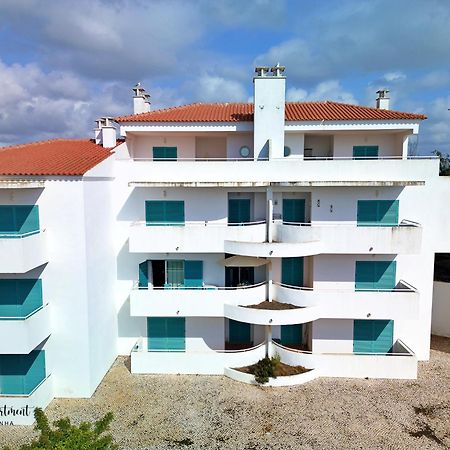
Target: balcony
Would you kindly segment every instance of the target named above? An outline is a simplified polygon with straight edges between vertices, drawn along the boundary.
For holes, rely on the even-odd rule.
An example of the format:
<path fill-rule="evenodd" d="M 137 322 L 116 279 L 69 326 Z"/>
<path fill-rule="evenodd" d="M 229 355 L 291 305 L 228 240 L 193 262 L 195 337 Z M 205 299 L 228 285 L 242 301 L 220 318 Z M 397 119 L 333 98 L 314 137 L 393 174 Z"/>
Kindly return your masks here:
<path fill-rule="evenodd" d="M 23 234 L 0 234 L 0 273 L 24 273 L 47 262 L 48 262 L 46 243 L 46 234 L 45 230 Z"/>
<path fill-rule="evenodd" d="M 273 287 L 273 296 L 277 301 L 294 305 L 308 309 L 314 307 L 311 321 L 323 318 L 350 319 L 394 319 L 405 319 L 416 320 L 419 315 L 419 292 L 407 282 L 401 280 L 393 290 L 357 291 L 346 289 L 315 290 L 311 288 L 302 288 L 275 283 Z"/>
<path fill-rule="evenodd" d="M 46 408 L 53 398 L 52 378 L 50 374 L 40 382 L 35 389 L 28 394 L 20 395 L 0 394 L 0 401 L 2 408 L 2 414 L 0 418 L 0 424 L 17 425 L 32 425 L 34 421 L 34 409 L 37 407 L 44 409 Z"/>
<path fill-rule="evenodd" d="M 51 334 L 50 313 L 48 304 L 38 308 L 26 316 L 22 317 L 0 317 L 0 354 L 28 354 L 37 346 Z"/>
<path fill-rule="evenodd" d="M 274 351 L 280 355 L 283 362 L 290 365 L 301 365 L 305 367 L 314 367 L 320 376 L 329 377 L 362 378 L 417 379 L 417 356 L 401 340 L 397 340 L 389 353 L 383 354 L 372 353 L 368 354 L 342 353 L 315 353 L 292 349 L 273 342 L 274 347 Z"/>
<path fill-rule="evenodd" d="M 265 357 L 265 348 L 264 344 L 260 344 L 252 348 L 243 350 L 216 350 L 204 351 L 168 352 L 148 351 L 145 344 L 145 339 L 141 338 L 135 346 L 131 354 L 131 373 L 177 374 L 198 374 L 223 375 L 226 367 L 240 367 L 252 364 Z"/>
<path fill-rule="evenodd" d="M 420 254 L 422 238 L 422 227 L 418 223 L 407 220 L 403 220 L 398 226 L 392 227 L 378 226 L 368 227 L 358 226 L 344 222 L 338 223 L 323 223 L 285 224 L 278 220 L 274 222 L 274 240 L 282 243 L 296 245 L 302 243 L 309 246 L 311 242 L 316 242 L 319 249 L 322 248 L 324 253 L 351 254 Z"/>
<path fill-rule="evenodd" d="M 182 225 L 157 225 L 147 226 L 145 221 L 133 222 L 130 230 L 129 243 L 130 252 L 135 253 L 149 252 L 158 253 L 172 252 L 185 253 L 226 253 L 225 241 L 262 242 L 266 241 L 266 222 L 254 222 L 237 226 L 230 226 L 226 223 L 220 222 L 186 222 Z"/>
<path fill-rule="evenodd" d="M 130 294 L 130 316 L 156 316 L 171 317 L 175 316 L 186 317 L 224 317 L 225 313 L 224 309 L 226 305 L 236 305 L 245 302 L 248 304 L 255 304 L 263 301 L 266 297 L 266 293 L 267 287 L 266 283 L 260 283 L 255 285 L 235 288 L 227 288 L 211 286 L 206 286 L 202 288 L 176 289 L 150 288 L 148 289 L 135 287 Z"/>
<path fill-rule="evenodd" d="M 383 186 L 421 184 L 427 179 L 437 175 L 439 163 L 435 157 L 410 157 L 406 159 L 399 157 L 390 157 L 375 159 L 331 158 L 303 159 L 290 157 L 285 158 L 266 160 L 233 159 L 225 160 L 223 158 L 203 160 L 187 159 L 179 159 L 175 162 L 167 162 L 147 160 L 132 160 L 128 162 L 131 176 L 129 186 L 220 186 L 249 187 L 275 185 L 306 186 L 331 186 L 336 185 L 359 186 Z"/>

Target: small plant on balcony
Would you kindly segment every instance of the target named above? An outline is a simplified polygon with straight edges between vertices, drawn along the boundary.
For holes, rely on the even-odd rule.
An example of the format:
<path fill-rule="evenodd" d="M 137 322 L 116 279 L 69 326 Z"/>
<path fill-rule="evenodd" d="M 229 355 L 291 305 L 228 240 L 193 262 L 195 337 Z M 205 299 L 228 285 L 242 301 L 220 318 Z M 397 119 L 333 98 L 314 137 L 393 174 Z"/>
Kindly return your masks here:
<path fill-rule="evenodd" d="M 260 360 L 256 363 L 254 367 L 254 371 L 255 381 L 259 384 L 263 384 L 268 382 L 270 378 L 276 378 L 276 373 L 277 369 L 280 364 L 281 360 L 280 356 L 277 354 L 270 358 L 266 357 Z"/>
<path fill-rule="evenodd" d="M 106 433 L 109 429 L 113 416 L 111 412 L 107 414 L 101 419 L 93 423 L 83 422 L 78 426 L 72 425 L 69 418 L 64 418 L 54 422 L 55 428 L 52 428 L 49 424 L 48 418 L 40 408 L 36 408 L 34 414 L 36 422 L 35 429 L 40 433 L 39 437 L 30 444 L 22 445 L 19 450 L 35 450 L 42 449 L 49 450 L 53 449 L 58 450 L 89 450 L 93 449 L 100 450 L 115 450 L 119 447 L 114 443 L 112 436 Z M 10 450 L 7 446 L 3 450 Z"/>

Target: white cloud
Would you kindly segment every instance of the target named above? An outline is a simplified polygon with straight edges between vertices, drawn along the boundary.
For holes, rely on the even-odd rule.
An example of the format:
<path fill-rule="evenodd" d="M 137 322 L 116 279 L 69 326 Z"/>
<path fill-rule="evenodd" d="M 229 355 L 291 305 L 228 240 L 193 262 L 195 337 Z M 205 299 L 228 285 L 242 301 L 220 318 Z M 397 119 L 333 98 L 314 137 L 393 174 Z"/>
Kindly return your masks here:
<path fill-rule="evenodd" d="M 309 91 L 299 88 L 292 87 L 287 89 L 286 97 L 288 101 L 316 101 L 327 100 L 340 102 L 354 104 L 358 103 L 352 93 L 343 89 L 339 81 L 335 80 L 329 80 L 320 83 Z"/>
<path fill-rule="evenodd" d="M 185 88 L 196 101 L 211 102 L 245 102 L 248 97 L 247 91 L 241 83 L 232 79 L 228 79 L 218 76 L 205 74 L 191 81 L 186 84 Z"/>
<path fill-rule="evenodd" d="M 397 71 L 393 72 L 389 72 L 384 74 L 383 77 L 387 82 L 395 82 L 406 79 L 406 75 L 402 72 L 400 71 Z"/>
<path fill-rule="evenodd" d="M 93 126 L 93 120 L 100 115 L 113 115 L 124 111 L 125 105 L 117 101 L 114 94 L 114 84 L 105 84 L 98 92 L 90 93 L 82 80 L 77 78 L 72 74 L 54 71 L 47 74 L 34 64 L 22 65 L 16 64 L 9 66 L 0 61 L 0 103 L 2 107 L 0 113 L 0 140 L 3 144 L 55 137 L 84 137 Z"/>

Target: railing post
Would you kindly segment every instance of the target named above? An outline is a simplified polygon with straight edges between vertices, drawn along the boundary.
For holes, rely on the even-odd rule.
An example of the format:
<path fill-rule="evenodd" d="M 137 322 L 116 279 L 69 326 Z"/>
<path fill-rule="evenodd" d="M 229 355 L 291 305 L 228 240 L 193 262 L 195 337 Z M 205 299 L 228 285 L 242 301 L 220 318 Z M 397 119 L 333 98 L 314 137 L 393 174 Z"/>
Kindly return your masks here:
<path fill-rule="evenodd" d="M 270 325 L 266 325 L 265 328 L 265 356 L 270 358 L 273 354 L 272 343 L 272 326 Z"/>
<path fill-rule="evenodd" d="M 267 188 L 266 195 L 267 204 L 266 219 L 266 238 L 267 242 L 271 243 L 273 239 L 273 192 L 271 188 Z"/>

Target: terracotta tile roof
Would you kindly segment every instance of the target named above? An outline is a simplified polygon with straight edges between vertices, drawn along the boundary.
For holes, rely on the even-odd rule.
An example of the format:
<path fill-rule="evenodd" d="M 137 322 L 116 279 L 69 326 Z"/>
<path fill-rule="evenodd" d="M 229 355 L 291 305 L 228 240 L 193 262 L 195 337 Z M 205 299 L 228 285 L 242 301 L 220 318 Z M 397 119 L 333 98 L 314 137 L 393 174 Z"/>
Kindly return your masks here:
<path fill-rule="evenodd" d="M 112 149 L 108 149 L 96 144 L 93 140 L 85 139 L 57 139 L 53 140 L 36 142 L 20 145 L 0 148 L 0 176 L 49 176 L 53 175 L 66 176 L 80 176 L 84 174 L 99 163 L 109 157 L 112 153 Z"/>
<path fill-rule="evenodd" d="M 191 104 L 133 115 L 118 117 L 114 120 L 118 122 L 240 122 L 253 121 L 253 104 L 249 103 L 194 103 Z M 287 102 L 285 115 L 286 121 L 348 121 L 371 120 L 425 120 L 426 116 L 419 114 L 409 113 L 327 101 L 321 102 Z"/>

